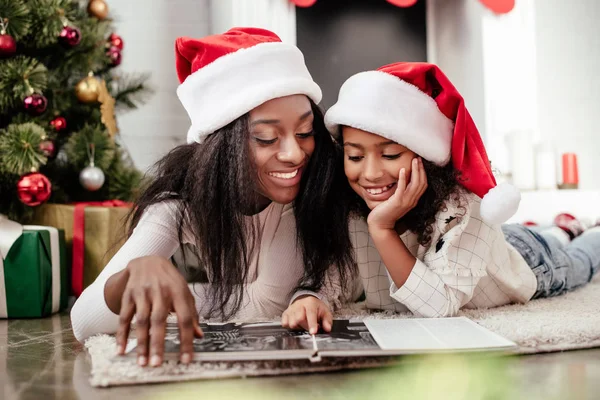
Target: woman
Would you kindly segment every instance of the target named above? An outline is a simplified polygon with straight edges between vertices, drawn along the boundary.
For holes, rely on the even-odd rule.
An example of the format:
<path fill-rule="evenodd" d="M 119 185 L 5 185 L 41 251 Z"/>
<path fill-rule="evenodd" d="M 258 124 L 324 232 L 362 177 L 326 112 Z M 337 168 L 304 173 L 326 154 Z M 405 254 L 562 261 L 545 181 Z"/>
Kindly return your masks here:
<path fill-rule="evenodd" d="M 194 336 L 202 335 L 197 316 L 244 319 L 273 317 L 281 314 L 302 279 L 305 289 L 317 290 L 328 265 L 347 265 L 352 259 L 348 235 L 330 235 L 344 219 L 342 213 L 335 211 L 333 177 L 337 172 L 335 147 L 324 126 L 322 114 L 315 104 L 321 100 L 321 92 L 306 68 L 302 54 L 296 47 L 284 43 L 272 32 L 254 28 L 236 28 L 225 33 L 200 39 L 180 38 L 176 41 L 177 70 L 181 83 L 177 93 L 192 121 L 187 144 L 174 149 L 157 164 L 157 176 L 138 201 L 132 217 L 130 237 L 92 285 L 85 290 L 74 306 L 71 314 L 74 333 L 79 341 L 97 333 L 117 333 L 118 353 L 124 352 L 131 321 L 135 314 L 138 364 L 156 366 L 162 364 L 166 317 L 170 311 L 176 312 L 181 336 L 180 359 L 187 364 L 192 358 Z M 207 282 L 189 285 L 169 260 L 177 249 L 191 244 L 202 267 L 197 273 Z"/>

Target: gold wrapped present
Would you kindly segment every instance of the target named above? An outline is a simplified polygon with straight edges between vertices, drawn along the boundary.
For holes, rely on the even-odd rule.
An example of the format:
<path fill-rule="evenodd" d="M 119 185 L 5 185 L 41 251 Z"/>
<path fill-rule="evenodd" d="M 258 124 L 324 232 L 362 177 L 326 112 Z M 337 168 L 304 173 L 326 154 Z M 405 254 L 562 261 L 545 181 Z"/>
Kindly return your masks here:
<path fill-rule="evenodd" d="M 64 230 L 68 254 L 72 255 L 69 259 L 71 274 L 71 284 L 72 294 L 79 296 L 83 290 L 93 282 L 109 261 L 125 242 L 127 233 L 126 216 L 131 210 L 132 204 L 119 201 L 79 203 L 74 205 L 46 204 L 37 208 L 34 220 L 35 224 L 54 227 Z"/>

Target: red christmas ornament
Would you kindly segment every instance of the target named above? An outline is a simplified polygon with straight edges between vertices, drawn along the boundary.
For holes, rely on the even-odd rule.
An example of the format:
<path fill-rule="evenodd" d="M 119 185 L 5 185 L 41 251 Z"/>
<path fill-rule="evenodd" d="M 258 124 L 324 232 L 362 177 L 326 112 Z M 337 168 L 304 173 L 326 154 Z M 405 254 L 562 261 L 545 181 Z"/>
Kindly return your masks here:
<path fill-rule="evenodd" d="M 114 46 L 111 46 L 107 52 L 108 53 L 106 53 L 110 60 L 112 66 L 117 66 L 121 64 L 122 58 L 121 52 L 118 47 Z"/>
<path fill-rule="evenodd" d="M 45 140 L 40 143 L 39 147 L 42 152 L 46 157 L 50 158 L 54 157 L 56 149 L 54 142 L 50 140 Z"/>
<path fill-rule="evenodd" d="M 59 35 L 59 39 L 60 43 L 67 47 L 73 47 L 79 44 L 81 40 L 81 35 L 80 30 L 74 27 L 64 26 Z"/>
<path fill-rule="evenodd" d="M 111 47 L 112 46 L 116 47 L 120 50 L 122 50 L 124 46 L 124 43 L 121 37 L 118 35 L 114 33 L 113 33 L 109 36 L 108 41 Z"/>
<path fill-rule="evenodd" d="M 14 38 L 4 32 L 0 33 L 0 57 L 10 57 L 16 53 L 17 44 Z"/>
<path fill-rule="evenodd" d="M 296 6 L 306 8 L 306 7 L 310 7 L 315 4 L 317 0 L 292 0 L 292 1 Z"/>
<path fill-rule="evenodd" d="M 47 106 L 47 100 L 44 96 L 40 94 L 35 93 L 26 97 L 24 100 L 24 107 L 26 111 L 30 114 L 35 116 L 40 115 L 46 110 Z"/>
<path fill-rule="evenodd" d="M 505 14 L 509 12 L 514 8 L 515 4 L 515 0 L 480 0 L 486 7 L 495 13 L 500 14 Z"/>
<path fill-rule="evenodd" d="M 413 6 L 415 3 L 416 5 L 417 0 L 386 0 L 390 3 L 396 6 L 405 8 Z"/>
<path fill-rule="evenodd" d="M 65 118 L 59 116 L 50 121 L 50 125 L 53 127 L 56 132 L 60 132 L 66 129 L 67 127 L 67 123 Z"/>
<path fill-rule="evenodd" d="M 47 201 L 51 194 L 51 184 L 47 177 L 40 173 L 36 172 L 34 173 L 26 174 L 20 178 L 17 184 L 17 191 L 19 200 L 27 206 L 37 206 Z"/>

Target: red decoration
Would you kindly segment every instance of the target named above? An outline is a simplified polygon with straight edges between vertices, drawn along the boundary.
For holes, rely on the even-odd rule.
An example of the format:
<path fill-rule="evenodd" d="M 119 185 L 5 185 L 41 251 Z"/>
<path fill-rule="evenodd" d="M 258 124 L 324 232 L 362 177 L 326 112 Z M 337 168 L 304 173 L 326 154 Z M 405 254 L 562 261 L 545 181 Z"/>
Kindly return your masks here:
<path fill-rule="evenodd" d="M 50 121 L 50 125 L 53 127 L 56 132 L 60 132 L 66 129 L 67 127 L 67 123 L 65 118 L 59 116 Z"/>
<path fill-rule="evenodd" d="M 505 14 L 509 12 L 514 8 L 515 4 L 515 0 L 479 0 L 483 4 L 489 9 L 494 12 L 498 14 Z M 385 0 L 392 4 L 396 6 L 405 8 L 410 7 L 417 3 L 418 0 Z M 309 7 L 315 4 L 317 0 L 289 0 L 294 4 L 299 7 Z"/>
<path fill-rule="evenodd" d="M 107 56 L 109 57 L 112 66 L 117 66 L 121 64 L 122 58 L 121 52 L 119 48 L 115 46 L 111 46 L 107 52 Z"/>
<path fill-rule="evenodd" d="M 54 157 L 56 149 L 54 142 L 50 140 L 45 140 L 40 143 L 39 147 L 42 152 L 46 157 L 50 158 Z"/>
<path fill-rule="evenodd" d="M 566 232 L 570 236 L 571 240 L 583 233 L 584 228 L 580 221 L 576 217 L 571 214 L 567 213 L 561 213 L 556 216 L 554 220 L 554 224 Z"/>
<path fill-rule="evenodd" d="M 24 107 L 26 111 L 30 114 L 35 116 L 40 115 L 46 110 L 47 106 L 47 100 L 44 96 L 40 94 L 35 93 L 26 97 L 24 100 Z"/>
<path fill-rule="evenodd" d="M 509 12 L 514 8 L 515 4 L 515 0 L 480 0 L 487 8 L 494 12 L 498 14 L 505 14 Z"/>
<path fill-rule="evenodd" d="M 315 4 L 317 0 L 291 0 L 296 6 L 301 7 L 309 7 Z"/>
<path fill-rule="evenodd" d="M 390 3 L 396 6 L 405 8 L 413 6 L 415 3 L 416 5 L 417 0 L 386 0 Z"/>
<path fill-rule="evenodd" d="M 75 203 L 73 227 L 72 255 L 71 285 L 73 294 L 78 298 L 83 291 L 84 271 L 84 263 L 85 223 L 85 207 L 89 206 L 98 207 L 132 207 L 134 204 L 116 200 L 110 200 L 99 202 L 85 202 Z"/>
<path fill-rule="evenodd" d="M 20 178 L 17 184 L 17 191 L 19 200 L 27 206 L 37 206 L 47 201 L 51 194 L 51 184 L 47 177 L 40 173 L 36 172 L 34 173 L 26 174 Z"/>
<path fill-rule="evenodd" d="M 2 32 L 0 35 L 0 57 L 10 57 L 16 53 L 17 44 L 14 38 L 11 36 Z"/>
<path fill-rule="evenodd" d="M 118 35 L 114 33 L 113 33 L 109 36 L 108 41 L 109 45 L 112 46 L 116 47 L 120 50 L 122 50 L 124 46 L 124 43 L 121 37 Z"/>
<path fill-rule="evenodd" d="M 579 183 L 579 177 L 578 170 L 577 155 L 573 153 L 563 153 L 562 156 L 562 175 L 563 185 L 572 185 L 576 188 Z"/>
<path fill-rule="evenodd" d="M 66 26 L 60 31 L 59 40 L 64 46 L 69 47 L 73 47 L 79 44 L 81 40 L 81 35 L 80 30 L 74 27 Z"/>

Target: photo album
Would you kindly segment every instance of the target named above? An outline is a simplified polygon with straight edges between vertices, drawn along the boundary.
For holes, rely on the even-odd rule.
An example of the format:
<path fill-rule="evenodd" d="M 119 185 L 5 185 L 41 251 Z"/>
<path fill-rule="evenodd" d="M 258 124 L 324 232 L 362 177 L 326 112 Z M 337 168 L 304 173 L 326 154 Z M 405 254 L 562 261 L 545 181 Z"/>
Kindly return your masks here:
<path fill-rule="evenodd" d="M 329 357 L 342 357 L 391 356 L 440 352 L 489 351 L 504 351 L 509 352 L 517 348 L 516 344 L 496 334 L 465 317 L 426 319 L 417 318 L 401 319 L 373 319 L 357 320 L 335 319 L 330 333 L 321 331 L 314 335 L 302 330 L 293 330 L 284 328 L 278 323 L 200 323 L 205 337 L 194 339 L 194 361 L 245 361 L 307 359 L 316 362 Z M 179 359 L 179 339 L 177 323 L 168 323 L 165 341 L 165 359 Z M 135 357 L 136 339 L 130 339 L 124 356 Z"/>

